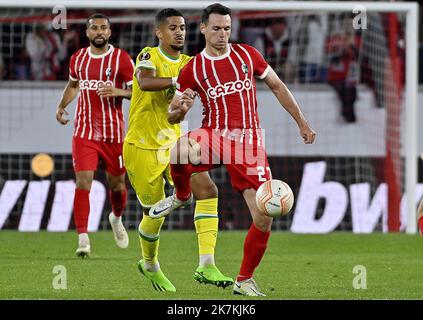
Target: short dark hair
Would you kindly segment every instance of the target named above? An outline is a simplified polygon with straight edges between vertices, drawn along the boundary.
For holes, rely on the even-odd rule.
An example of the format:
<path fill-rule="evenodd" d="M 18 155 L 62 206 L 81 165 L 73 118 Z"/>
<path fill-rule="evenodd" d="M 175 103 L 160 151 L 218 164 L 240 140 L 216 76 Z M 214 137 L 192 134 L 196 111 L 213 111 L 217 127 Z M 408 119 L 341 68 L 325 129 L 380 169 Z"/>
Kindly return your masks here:
<path fill-rule="evenodd" d="M 175 17 L 180 17 L 184 18 L 182 13 L 178 10 L 171 8 L 166 8 L 161 10 L 156 14 L 155 21 L 156 25 L 158 25 L 164 22 L 167 18 L 177 16 Z"/>
<path fill-rule="evenodd" d="M 91 18 L 92 19 L 106 19 L 109 25 L 110 25 L 110 18 L 107 16 L 101 13 L 95 13 L 91 15 L 87 18 L 86 23 L 87 28 L 89 28 Z"/>
<path fill-rule="evenodd" d="M 225 15 L 230 15 L 231 17 L 231 9 L 222 5 L 223 4 L 217 3 L 213 3 L 215 4 L 210 5 L 203 10 L 201 20 L 202 23 L 207 24 L 209 19 L 209 16 L 214 13 L 216 14 Z"/>

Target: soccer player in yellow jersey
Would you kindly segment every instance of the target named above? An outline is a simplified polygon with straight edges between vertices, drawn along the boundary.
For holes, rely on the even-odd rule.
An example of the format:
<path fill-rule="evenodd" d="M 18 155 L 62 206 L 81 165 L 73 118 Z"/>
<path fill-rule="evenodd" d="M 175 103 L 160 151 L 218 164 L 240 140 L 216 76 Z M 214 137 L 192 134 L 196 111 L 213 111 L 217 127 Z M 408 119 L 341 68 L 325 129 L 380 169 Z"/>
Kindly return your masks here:
<path fill-rule="evenodd" d="M 185 40 L 185 21 L 181 13 L 177 10 L 169 8 L 160 11 L 156 17 L 156 35 L 159 40 L 159 47 L 146 47 L 138 55 L 135 68 L 131 102 L 130 106 L 128 131 L 125 138 L 123 156 L 129 179 L 143 208 L 143 216 L 138 229 L 143 258 L 138 263 L 139 271 L 152 282 L 154 288 L 159 291 L 176 291 L 174 286 L 161 270 L 158 260 L 159 234 L 165 218 L 153 219 L 149 217 L 148 212 L 149 208 L 165 197 L 164 188 L 165 184 L 164 177 L 172 184 L 170 173 L 170 150 L 180 135 L 180 124 L 170 124 L 167 119 L 167 111 L 175 91 L 175 82 L 180 70 L 190 61 L 191 57 L 181 54 Z M 217 188 L 206 171 L 192 176 L 190 180 L 196 202 L 194 221 L 199 243 L 199 265 L 194 274 L 194 279 L 201 283 L 208 283 L 221 287 L 226 287 L 233 284 L 233 279 L 222 274 L 215 265 L 214 254 L 218 228 L 218 195 Z"/>

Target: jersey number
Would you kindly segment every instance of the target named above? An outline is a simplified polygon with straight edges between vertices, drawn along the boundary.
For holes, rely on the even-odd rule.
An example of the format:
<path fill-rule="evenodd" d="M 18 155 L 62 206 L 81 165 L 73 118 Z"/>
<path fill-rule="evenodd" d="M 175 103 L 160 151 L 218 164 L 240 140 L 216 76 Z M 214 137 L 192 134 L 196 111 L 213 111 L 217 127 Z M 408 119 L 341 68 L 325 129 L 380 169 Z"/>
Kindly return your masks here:
<path fill-rule="evenodd" d="M 123 167 L 123 159 L 121 154 L 118 158 L 119 162 L 119 168 L 122 169 Z"/>
<path fill-rule="evenodd" d="M 270 167 L 268 167 L 258 166 L 257 169 L 258 173 L 259 181 L 266 181 L 268 180 L 264 177 L 266 173 L 265 171 L 266 169 L 269 173 L 269 175 L 271 180 L 271 174 Z"/>

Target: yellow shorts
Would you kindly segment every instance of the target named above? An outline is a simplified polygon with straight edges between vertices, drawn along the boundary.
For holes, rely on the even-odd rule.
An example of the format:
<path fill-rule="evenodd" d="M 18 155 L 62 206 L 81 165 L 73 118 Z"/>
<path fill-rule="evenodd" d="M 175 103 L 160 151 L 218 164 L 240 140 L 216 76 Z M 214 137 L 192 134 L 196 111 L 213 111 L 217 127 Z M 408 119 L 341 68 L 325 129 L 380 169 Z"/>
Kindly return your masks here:
<path fill-rule="evenodd" d="M 128 177 L 132 186 L 135 191 L 140 202 L 144 208 L 149 208 L 165 197 L 164 187 L 166 182 L 165 177 L 172 186 L 173 182 L 170 173 L 170 149 L 164 150 L 151 150 L 139 148 L 132 144 L 125 142 L 123 146 L 123 157 Z"/>

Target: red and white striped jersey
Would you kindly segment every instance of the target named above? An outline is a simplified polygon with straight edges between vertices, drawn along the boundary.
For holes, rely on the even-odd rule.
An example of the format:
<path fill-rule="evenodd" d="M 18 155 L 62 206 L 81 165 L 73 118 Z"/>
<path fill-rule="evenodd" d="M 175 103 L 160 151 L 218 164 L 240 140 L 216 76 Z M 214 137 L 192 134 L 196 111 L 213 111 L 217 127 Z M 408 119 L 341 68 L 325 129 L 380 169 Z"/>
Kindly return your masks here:
<path fill-rule="evenodd" d="M 122 110 L 122 97 L 110 98 L 101 98 L 97 93 L 97 89 L 102 86 L 109 84 L 122 89 L 132 84 L 134 67 L 133 61 L 127 52 L 121 49 L 109 45 L 109 49 L 106 53 L 99 55 L 95 55 L 91 53 L 90 47 L 80 49 L 71 56 L 69 67 L 69 76 L 71 80 L 79 82 L 79 96 L 75 113 L 74 132 L 75 137 L 85 138 L 89 140 L 117 143 L 123 143 L 124 120 Z"/>
<path fill-rule="evenodd" d="M 198 54 L 181 70 L 176 85 L 177 89 L 176 94 L 181 95 L 188 87 L 196 92 L 200 97 L 203 107 L 203 114 L 202 127 L 222 130 L 222 136 L 237 135 L 233 132 L 240 132 L 240 142 L 244 140 L 250 143 L 254 140 L 260 144 L 260 139 L 261 132 L 257 109 L 256 84 L 254 76 L 260 79 L 265 78 L 271 68 L 261 54 L 253 47 L 243 44 L 229 44 L 229 51 L 222 56 L 211 57 L 204 50 Z"/>

